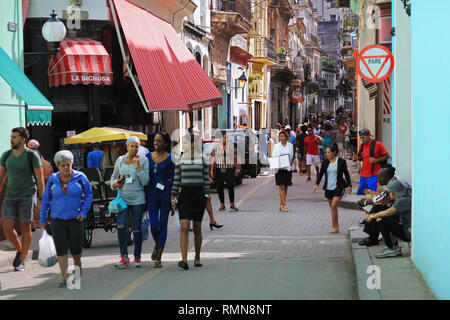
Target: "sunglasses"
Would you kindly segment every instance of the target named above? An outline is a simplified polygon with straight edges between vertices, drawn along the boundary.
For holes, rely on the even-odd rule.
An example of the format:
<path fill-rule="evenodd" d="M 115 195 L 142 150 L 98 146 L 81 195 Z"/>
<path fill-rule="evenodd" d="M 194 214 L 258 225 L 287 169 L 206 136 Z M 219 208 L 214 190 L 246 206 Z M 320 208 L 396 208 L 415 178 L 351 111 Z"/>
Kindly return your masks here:
<path fill-rule="evenodd" d="M 362 130 L 358 132 L 360 133 L 358 134 L 367 134 L 367 131 Z"/>

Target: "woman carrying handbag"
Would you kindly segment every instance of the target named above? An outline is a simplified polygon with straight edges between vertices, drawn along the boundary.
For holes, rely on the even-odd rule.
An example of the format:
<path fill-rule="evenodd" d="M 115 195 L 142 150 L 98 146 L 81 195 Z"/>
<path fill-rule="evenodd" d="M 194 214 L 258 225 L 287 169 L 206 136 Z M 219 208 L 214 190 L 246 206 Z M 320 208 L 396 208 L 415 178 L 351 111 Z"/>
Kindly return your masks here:
<path fill-rule="evenodd" d="M 132 136 L 126 141 L 127 149 L 127 154 L 118 158 L 115 164 L 114 171 L 111 177 L 111 185 L 113 189 L 120 189 L 120 196 L 126 204 L 127 208 L 117 214 L 117 229 L 121 258 L 121 260 L 114 266 L 119 269 L 124 269 L 130 266 L 127 247 L 127 219 L 130 212 L 131 214 L 131 223 L 134 240 L 134 263 L 135 267 L 141 267 L 142 234 L 141 229 L 143 214 L 145 210 L 146 202 L 144 186 L 148 184 L 149 178 L 149 163 L 146 157 L 141 158 L 137 153 L 139 148 L 140 142 L 139 138 Z"/>
<path fill-rule="evenodd" d="M 325 176 L 325 181 L 323 189 L 325 190 L 325 196 L 328 200 L 331 211 L 332 222 L 331 233 L 339 233 L 338 212 L 338 205 L 344 194 L 345 188 L 348 188 L 348 192 L 351 193 L 352 187 L 350 176 L 345 159 L 337 157 L 338 153 L 338 146 L 335 144 L 327 146 L 325 154 L 325 158 L 322 164 L 313 192 L 316 192 L 324 174 Z"/>

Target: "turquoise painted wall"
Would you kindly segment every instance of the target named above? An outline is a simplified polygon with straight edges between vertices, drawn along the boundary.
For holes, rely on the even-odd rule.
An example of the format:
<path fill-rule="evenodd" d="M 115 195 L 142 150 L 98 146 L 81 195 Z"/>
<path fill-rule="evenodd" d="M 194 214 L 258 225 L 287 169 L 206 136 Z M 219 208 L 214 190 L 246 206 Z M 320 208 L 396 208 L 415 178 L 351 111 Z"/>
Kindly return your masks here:
<path fill-rule="evenodd" d="M 412 30 L 412 64 L 413 148 L 413 245 L 414 253 L 413 260 L 436 296 L 440 299 L 450 299 L 450 255 L 449 251 L 450 235 L 450 216 L 449 193 L 450 171 L 448 163 L 450 152 L 446 141 L 449 134 L 449 124 L 450 114 L 448 80 L 450 72 L 450 42 L 446 35 L 450 27 L 450 21 L 447 16 L 450 11 L 450 1 L 446 0 L 419 0 L 412 2 L 411 26 Z"/>
<path fill-rule="evenodd" d="M 22 7 L 21 0 L 2 0 L 0 3 L 0 46 L 13 60 L 23 71 L 23 44 Z M 11 133 L 12 128 L 25 125 L 25 108 L 16 106 L 20 104 L 24 106 L 24 103 L 12 88 L 0 76 L 0 153 L 10 148 L 9 138 Z M 8 31 L 8 22 L 12 22 L 17 24 L 17 32 Z"/>
<path fill-rule="evenodd" d="M 392 130 L 392 154 L 393 164 L 397 170 L 397 174 L 411 184 L 412 180 L 412 113 L 411 88 L 412 84 L 411 77 L 411 18 L 406 14 L 401 1 L 394 1 L 393 6 L 393 25 L 396 33 L 393 39 L 393 50 L 395 65 L 393 73 L 393 85 L 392 89 L 393 95 L 392 99 L 393 103 L 392 120 L 393 125 Z"/>
<path fill-rule="evenodd" d="M 226 87 L 225 85 L 221 85 L 220 84 L 219 89 L 222 94 L 222 103 L 218 108 L 218 113 L 219 117 L 218 122 L 218 127 L 222 129 L 227 128 L 227 92 Z"/>

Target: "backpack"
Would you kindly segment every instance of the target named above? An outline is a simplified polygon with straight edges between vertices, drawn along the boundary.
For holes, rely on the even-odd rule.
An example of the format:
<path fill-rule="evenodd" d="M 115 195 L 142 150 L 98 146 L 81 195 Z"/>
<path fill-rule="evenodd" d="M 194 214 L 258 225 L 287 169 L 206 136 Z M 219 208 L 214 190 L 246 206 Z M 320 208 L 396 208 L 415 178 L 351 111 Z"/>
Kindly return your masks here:
<path fill-rule="evenodd" d="M 375 157 L 374 152 L 374 150 L 377 140 L 373 139 L 370 145 L 370 157 Z M 362 155 L 364 143 L 363 145 L 362 143 L 358 152 L 358 158 L 361 162 L 362 160 Z M 387 164 L 387 160 L 384 161 L 380 162 L 379 163 L 381 167 L 382 167 L 386 165 Z M 373 163 L 372 165 L 372 169 L 371 170 L 373 176 L 374 165 Z"/>
<path fill-rule="evenodd" d="M 33 158 L 35 153 L 36 152 L 32 150 L 27 148 L 26 147 L 25 152 L 27 152 L 27 160 L 29 167 L 30 170 L 32 174 L 35 179 L 36 184 L 37 183 L 37 179 L 34 173 Z M 6 169 L 6 162 L 13 150 L 11 149 L 7 151 L 5 158 L 5 171 Z"/>

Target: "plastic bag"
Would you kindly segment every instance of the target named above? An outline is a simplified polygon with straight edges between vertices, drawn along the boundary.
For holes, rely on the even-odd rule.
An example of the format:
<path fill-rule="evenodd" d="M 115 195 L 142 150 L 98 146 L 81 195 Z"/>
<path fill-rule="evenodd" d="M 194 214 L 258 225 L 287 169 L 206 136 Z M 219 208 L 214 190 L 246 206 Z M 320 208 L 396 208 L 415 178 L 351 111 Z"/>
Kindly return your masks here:
<path fill-rule="evenodd" d="M 148 239 L 149 235 L 150 220 L 148 214 L 148 212 L 146 212 L 142 220 L 141 229 L 142 237 L 142 241 L 146 241 Z"/>
<path fill-rule="evenodd" d="M 124 200 L 121 198 L 120 193 L 120 188 L 118 191 L 117 197 L 109 203 L 108 207 L 108 211 L 111 213 L 115 213 L 116 214 L 124 210 L 128 207 Z"/>
<path fill-rule="evenodd" d="M 53 239 L 44 229 L 41 239 L 39 241 L 39 253 L 38 260 L 39 264 L 43 267 L 50 267 L 54 266 L 57 262 L 57 258 L 56 251 Z"/>
<path fill-rule="evenodd" d="M 178 210 L 179 209 L 175 208 L 174 220 L 174 224 L 175 224 L 178 230 L 182 229 L 181 228 L 179 217 Z"/>

